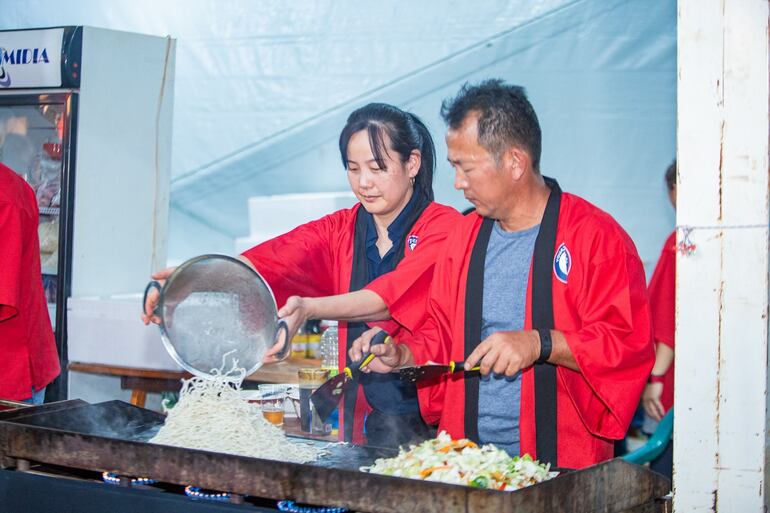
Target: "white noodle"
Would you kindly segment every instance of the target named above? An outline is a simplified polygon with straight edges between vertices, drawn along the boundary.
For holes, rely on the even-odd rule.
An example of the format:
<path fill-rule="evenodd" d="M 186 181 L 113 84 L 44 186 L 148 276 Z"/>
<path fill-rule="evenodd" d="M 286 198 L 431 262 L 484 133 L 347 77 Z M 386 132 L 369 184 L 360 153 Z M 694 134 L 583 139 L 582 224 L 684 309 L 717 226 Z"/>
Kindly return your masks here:
<path fill-rule="evenodd" d="M 290 462 L 303 463 L 316 460 L 324 451 L 307 444 L 290 441 L 280 428 L 267 422 L 258 407 L 244 399 L 239 393 L 246 369 L 238 368 L 236 360 L 230 372 L 214 370 L 211 378 L 194 377 L 183 382 L 178 402 L 168 413 L 165 423 L 155 437 L 149 442 L 160 444 Z"/>

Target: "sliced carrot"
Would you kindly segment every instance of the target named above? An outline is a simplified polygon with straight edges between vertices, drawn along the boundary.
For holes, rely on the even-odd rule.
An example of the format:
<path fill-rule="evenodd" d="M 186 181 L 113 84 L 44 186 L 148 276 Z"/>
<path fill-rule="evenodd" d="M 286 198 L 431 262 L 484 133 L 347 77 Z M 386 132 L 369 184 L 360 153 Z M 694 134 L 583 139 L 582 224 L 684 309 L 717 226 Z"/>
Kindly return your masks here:
<path fill-rule="evenodd" d="M 460 451 L 466 447 L 470 447 L 474 448 L 477 447 L 477 444 L 470 440 L 452 440 L 449 444 L 441 447 L 436 451 L 442 453 L 447 453 L 451 450 Z"/>
<path fill-rule="evenodd" d="M 461 450 L 467 447 L 471 447 L 473 448 L 478 446 L 473 441 L 465 439 L 464 441 L 455 443 L 455 450 Z"/>
<path fill-rule="evenodd" d="M 447 469 L 451 468 L 448 466 L 436 466 L 425 469 L 423 469 L 420 473 L 421 478 L 425 478 L 431 475 L 434 471 Z"/>

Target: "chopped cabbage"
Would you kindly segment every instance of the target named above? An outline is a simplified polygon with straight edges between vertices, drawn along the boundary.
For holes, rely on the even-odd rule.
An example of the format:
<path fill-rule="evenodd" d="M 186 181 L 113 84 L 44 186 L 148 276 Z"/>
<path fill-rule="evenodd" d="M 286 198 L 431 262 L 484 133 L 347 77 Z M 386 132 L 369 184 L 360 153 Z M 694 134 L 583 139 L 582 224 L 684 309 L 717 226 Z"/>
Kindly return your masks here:
<path fill-rule="evenodd" d="M 504 451 L 490 444 L 480 447 L 469 439 L 453 440 L 448 433 L 442 431 L 435 439 L 428 440 L 418 445 L 412 445 L 409 450 L 401 449 L 396 457 L 377 459 L 371 467 L 362 467 L 361 470 L 379 474 L 470 486 L 478 488 L 512 491 L 549 479 L 556 474 L 549 472 L 550 465 L 541 464 L 528 455 L 511 457 Z"/>

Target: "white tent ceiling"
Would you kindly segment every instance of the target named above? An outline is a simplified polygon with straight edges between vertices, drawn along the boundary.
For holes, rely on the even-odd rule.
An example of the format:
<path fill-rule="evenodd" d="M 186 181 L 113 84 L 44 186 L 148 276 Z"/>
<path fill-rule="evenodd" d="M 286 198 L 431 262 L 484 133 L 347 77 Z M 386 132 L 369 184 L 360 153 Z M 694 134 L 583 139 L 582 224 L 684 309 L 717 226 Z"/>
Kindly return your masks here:
<path fill-rule="evenodd" d="M 564 0 L 515 1 L 500 0 L 477 2 L 432 0 L 418 2 L 355 0 L 223 0 L 0 0 L 0 30 L 65 25 L 87 25 L 177 38 L 173 176 L 186 175 L 216 163 L 223 157 L 255 144 L 294 125 L 499 32 L 521 24 L 571 2 Z"/>

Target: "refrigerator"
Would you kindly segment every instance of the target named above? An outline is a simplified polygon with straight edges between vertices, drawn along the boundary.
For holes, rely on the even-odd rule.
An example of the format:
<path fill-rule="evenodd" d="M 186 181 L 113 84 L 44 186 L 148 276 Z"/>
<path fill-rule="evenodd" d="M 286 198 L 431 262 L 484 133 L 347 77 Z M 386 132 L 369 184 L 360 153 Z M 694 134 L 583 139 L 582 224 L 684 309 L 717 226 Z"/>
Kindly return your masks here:
<path fill-rule="evenodd" d="M 67 399 L 68 332 L 67 311 L 70 297 L 106 297 L 134 292 L 146 282 L 149 273 L 165 266 L 172 122 L 175 42 L 172 38 L 142 35 L 83 26 L 73 26 L 0 32 L 0 161 L 22 176 L 35 191 L 40 212 L 39 229 L 42 281 L 63 372 L 46 390 L 46 401 Z"/>

